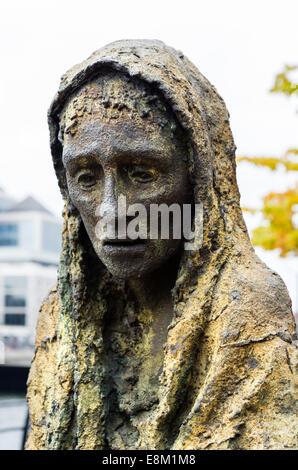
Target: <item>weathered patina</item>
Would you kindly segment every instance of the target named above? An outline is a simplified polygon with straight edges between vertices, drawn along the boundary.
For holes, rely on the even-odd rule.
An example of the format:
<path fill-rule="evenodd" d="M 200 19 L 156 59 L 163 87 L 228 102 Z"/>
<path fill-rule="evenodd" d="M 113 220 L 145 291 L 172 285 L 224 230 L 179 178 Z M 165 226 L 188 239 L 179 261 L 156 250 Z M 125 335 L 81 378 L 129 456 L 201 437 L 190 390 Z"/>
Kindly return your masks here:
<path fill-rule="evenodd" d="M 52 154 L 60 188 L 65 201 L 63 243 L 57 286 L 42 305 L 37 325 L 36 348 L 28 383 L 31 429 L 27 444 L 28 449 L 271 449 L 297 447 L 294 377 L 295 371 L 295 327 L 289 296 L 282 280 L 259 260 L 252 248 L 241 212 L 235 170 L 235 148 L 226 107 L 214 88 L 184 55 L 158 41 L 117 41 L 101 49 L 65 74 L 49 112 Z M 203 245 L 198 251 L 185 251 L 177 240 L 146 240 L 135 259 L 125 252 L 113 257 L 104 252 L 93 233 L 95 208 L 105 197 L 110 205 L 116 191 L 126 193 L 130 203 L 141 201 L 145 204 L 176 201 L 204 204 Z M 152 154 L 143 152 L 142 146 L 160 148 L 154 155 L 156 164 L 144 165 L 145 158 L 151 161 Z M 80 156 L 81 164 L 73 168 L 69 162 Z"/>

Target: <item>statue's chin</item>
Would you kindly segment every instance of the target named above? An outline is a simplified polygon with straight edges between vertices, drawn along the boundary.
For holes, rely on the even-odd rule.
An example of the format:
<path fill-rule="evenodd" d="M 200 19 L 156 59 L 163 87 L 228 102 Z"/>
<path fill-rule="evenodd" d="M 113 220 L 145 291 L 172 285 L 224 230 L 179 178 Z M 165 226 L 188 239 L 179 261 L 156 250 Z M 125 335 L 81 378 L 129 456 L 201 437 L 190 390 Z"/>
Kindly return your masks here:
<path fill-rule="evenodd" d="M 114 260 L 113 261 L 104 259 L 101 257 L 100 259 L 107 269 L 115 278 L 123 280 L 131 280 L 144 278 L 154 271 L 160 267 L 161 263 L 154 262 L 148 263 L 143 259 L 135 259 L 133 263 L 129 260 L 123 261 L 122 262 Z"/>
<path fill-rule="evenodd" d="M 109 271 L 115 279 L 119 280 L 128 281 L 145 278 L 147 277 L 147 275 L 151 273 L 151 271 L 147 271 L 131 270 L 123 271 L 125 270 L 113 270 L 109 269 Z"/>

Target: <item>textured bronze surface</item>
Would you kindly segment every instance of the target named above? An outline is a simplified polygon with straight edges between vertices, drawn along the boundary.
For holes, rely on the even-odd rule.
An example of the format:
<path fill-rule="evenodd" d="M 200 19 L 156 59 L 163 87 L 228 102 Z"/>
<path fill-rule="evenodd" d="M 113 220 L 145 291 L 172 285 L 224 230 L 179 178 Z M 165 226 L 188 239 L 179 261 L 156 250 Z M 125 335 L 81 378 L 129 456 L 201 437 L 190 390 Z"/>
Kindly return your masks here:
<path fill-rule="evenodd" d="M 184 55 L 158 41 L 116 41 L 97 51 L 89 58 L 66 73 L 49 111 L 52 156 L 60 188 L 65 201 L 63 243 L 57 286 L 42 305 L 38 319 L 35 356 L 31 368 L 28 384 L 31 430 L 27 443 L 27 449 L 272 449 L 297 447 L 295 395 L 295 327 L 289 296 L 282 280 L 259 260 L 251 246 L 241 211 L 235 172 L 235 148 L 226 107 L 214 88 Z M 180 240 L 145 240 L 144 244 L 127 247 L 106 247 L 99 243 L 94 232 L 96 206 L 105 201 L 112 207 L 119 193 L 126 195 L 129 203 L 142 202 L 146 206 L 153 202 L 202 203 L 204 210 L 203 245 L 199 251 L 184 251 Z"/>

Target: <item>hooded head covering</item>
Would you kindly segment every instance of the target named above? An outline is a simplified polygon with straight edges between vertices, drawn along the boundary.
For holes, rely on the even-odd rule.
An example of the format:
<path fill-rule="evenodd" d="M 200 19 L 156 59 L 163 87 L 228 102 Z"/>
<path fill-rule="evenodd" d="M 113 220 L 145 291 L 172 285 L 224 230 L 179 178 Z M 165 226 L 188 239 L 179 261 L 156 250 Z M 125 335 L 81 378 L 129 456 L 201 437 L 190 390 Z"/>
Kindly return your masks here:
<path fill-rule="evenodd" d="M 41 308 L 37 327 L 36 350 L 28 382 L 28 399 L 30 407 L 31 431 L 27 444 L 28 449 L 105 449 L 106 415 L 103 327 L 104 315 L 110 308 L 125 309 L 129 302 L 125 288 L 114 283 L 111 276 L 95 256 L 79 215 L 70 203 L 62 159 L 62 146 L 59 140 L 59 120 L 66 101 L 81 87 L 108 67 L 149 83 L 162 94 L 188 136 L 190 144 L 189 171 L 192 177 L 194 201 L 203 205 L 203 243 L 200 250 L 184 252 L 173 292 L 174 315 L 164 347 L 163 369 L 159 380 L 158 405 L 138 426 L 139 437 L 132 448 L 147 449 L 180 449 L 269 448 L 294 447 L 294 417 L 292 343 L 295 327 L 288 293 L 281 279 L 257 258 L 251 246 L 241 211 L 235 171 L 235 147 L 229 124 L 229 114 L 223 101 L 215 89 L 184 55 L 159 41 L 143 40 L 124 40 L 112 43 L 95 52 L 85 61 L 69 70 L 63 77 L 58 91 L 49 110 L 50 144 L 57 178 L 65 202 L 63 240 L 57 289 L 53 290 Z"/>

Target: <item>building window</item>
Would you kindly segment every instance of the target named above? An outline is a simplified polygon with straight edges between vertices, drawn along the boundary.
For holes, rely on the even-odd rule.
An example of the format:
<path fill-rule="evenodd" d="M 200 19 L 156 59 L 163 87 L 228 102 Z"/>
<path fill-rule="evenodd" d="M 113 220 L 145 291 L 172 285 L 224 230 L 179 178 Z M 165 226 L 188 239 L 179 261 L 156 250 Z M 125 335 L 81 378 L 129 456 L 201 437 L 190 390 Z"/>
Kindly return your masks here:
<path fill-rule="evenodd" d="M 27 285 L 27 278 L 23 276 L 8 276 L 4 278 L 4 305 L 7 307 L 26 307 Z"/>
<path fill-rule="evenodd" d="M 0 226 L 0 246 L 17 246 L 18 244 L 18 225 L 16 224 L 1 223 Z"/>
<path fill-rule="evenodd" d="M 21 313 L 5 313 L 4 317 L 4 321 L 5 325 L 14 325 L 25 326 L 26 315 Z"/>
<path fill-rule="evenodd" d="M 4 323 L 7 325 L 20 325 L 24 326 L 26 323 L 26 315 L 27 295 L 27 278 L 24 276 L 6 276 L 4 279 L 4 306 L 5 310 L 4 319 Z"/>
<path fill-rule="evenodd" d="M 5 297 L 4 301 L 4 305 L 8 307 L 25 307 L 26 305 L 26 299 L 25 295 L 16 295 L 6 294 Z"/>

